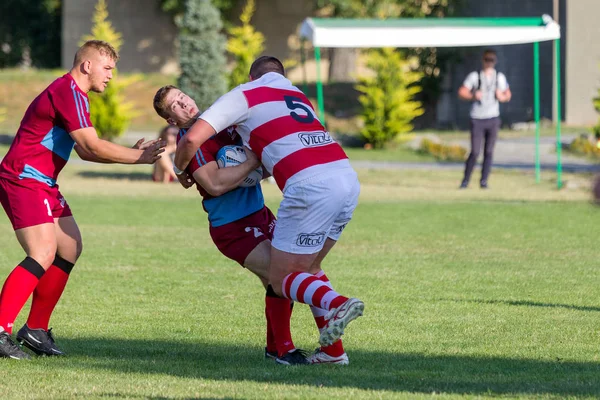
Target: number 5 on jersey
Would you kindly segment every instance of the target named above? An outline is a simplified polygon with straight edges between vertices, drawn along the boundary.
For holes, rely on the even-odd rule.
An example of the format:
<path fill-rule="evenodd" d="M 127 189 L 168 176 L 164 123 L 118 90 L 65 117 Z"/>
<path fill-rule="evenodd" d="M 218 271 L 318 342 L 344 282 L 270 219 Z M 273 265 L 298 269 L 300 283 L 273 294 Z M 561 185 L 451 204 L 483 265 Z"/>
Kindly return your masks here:
<path fill-rule="evenodd" d="M 301 123 L 312 123 L 315 119 L 313 115 L 308 106 L 303 103 L 301 98 L 292 96 L 284 96 L 284 99 L 288 108 L 291 110 L 303 110 L 306 114 L 305 116 L 299 114 L 294 111 L 290 112 L 290 116 L 295 120 Z"/>

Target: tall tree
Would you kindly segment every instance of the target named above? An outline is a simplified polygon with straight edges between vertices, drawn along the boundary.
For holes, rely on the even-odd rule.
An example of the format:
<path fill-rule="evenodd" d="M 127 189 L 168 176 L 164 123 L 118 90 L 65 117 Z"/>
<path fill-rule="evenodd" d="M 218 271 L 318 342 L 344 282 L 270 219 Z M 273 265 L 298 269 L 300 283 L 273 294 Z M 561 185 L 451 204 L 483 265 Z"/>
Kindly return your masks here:
<path fill-rule="evenodd" d="M 227 43 L 227 50 L 233 56 L 235 65 L 229 76 L 229 88 L 231 89 L 242 83 L 247 82 L 250 68 L 252 63 L 264 49 L 264 35 L 260 32 L 256 31 L 250 22 L 255 10 L 255 0 L 248 0 L 240 16 L 241 26 L 233 26 L 228 29 L 230 37 Z"/>
<path fill-rule="evenodd" d="M 182 17 L 185 9 L 185 2 L 188 0 L 160 0 L 160 3 L 163 10 L 164 11 L 170 14 L 177 20 Z M 211 2 L 220 12 L 227 20 L 231 17 L 231 14 L 235 7 L 238 2 L 237 0 L 212 0 Z"/>
<path fill-rule="evenodd" d="M 112 140 L 120 136 L 124 133 L 133 117 L 135 117 L 134 106 L 133 102 L 127 102 L 123 93 L 125 88 L 141 78 L 137 76 L 133 76 L 126 79 L 118 78 L 116 68 L 113 72 L 113 78 L 103 93 L 89 93 L 91 113 L 91 120 L 99 136 L 108 140 Z M 93 23 L 91 34 L 83 36 L 80 42 L 81 45 L 86 41 L 91 40 L 102 40 L 108 42 L 119 52 L 123 42 L 121 33 L 117 32 L 108 19 L 109 14 L 107 7 L 106 0 L 98 0 L 92 19 Z"/>
<path fill-rule="evenodd" d="M 178 81 L 179 86 L 195 100 L 201 109 L 207 108 L 220 96 L 226 92 L 227 86 L 225 74 L 226 68 L 226 60 L 225 56 L 226 38 L 221 32 L 223 27 L 219 11 L 213 6 L 209 0 L 186 0 L 183 15 L 178 21 L 179 28 L 180 60 L 181 74 Z"/>
<path fill-rule="evenodd" d="M 413 130 L 412 120 L 423 114 L 422 103 L 414 98 L 422 90 L 418 85 L 423 73 L 413 71 L 410 65 L 410 60 L 405 59 L 399 51 L 391 48 L 372 49 L 367 52 L 367 66 L 374 72 L 376 76 L 360 78 L 356 89 L 360 92 L 359 101 L 363 107 L 361 118 L 364 124 L 361 133 L 366 142 L 371 144 L 376 148 L 382 148 L 397 136 Z"/>

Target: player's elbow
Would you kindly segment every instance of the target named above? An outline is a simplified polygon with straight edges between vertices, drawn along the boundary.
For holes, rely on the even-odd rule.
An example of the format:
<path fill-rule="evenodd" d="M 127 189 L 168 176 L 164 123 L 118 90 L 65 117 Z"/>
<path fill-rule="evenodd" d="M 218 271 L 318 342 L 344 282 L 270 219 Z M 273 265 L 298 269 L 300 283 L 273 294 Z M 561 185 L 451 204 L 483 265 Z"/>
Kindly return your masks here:
<path fill-rule="evenodd" d="M 227 191 L 225 187 L 212 177 L 208 176 L 200 176 L 195 174 L 194 177 L 195 181 L 209 194 L 214 197 L 220 196 Z"/>
<path fill-rule="evenodd" d="M 211 196 L 216 197 L 220 196 L 226 193 L 227 191 L 225 187 L 221 185 L 206 185 L 209 187 L 204 187 L 205 189 Z"/>
<path fill-rule="evenodd" d="M 87 161 L 91 161 L 91 159 L 90 154 L 83 150 L 83 148 L 79 145 L 75 145 L 74 148 L 75 151 L 81 160 Z"/>
<path fill-rule="evenodd" d="M 95 139 L 97 140 L 87 140 L 77 144 L 83 151 L 83 153 L 87 153 L 86 157 L 94 156 L 98 157 L 100 152 L 101 152 L 101 144 L 99 139 Z"/>
<path fill-rule="evenodd" d="M 196 141 L 193 135 L 185 134 L 180 140 L 178 147 L 191 147 L 195 148 L 200 146 L 199 145 L 195 143 Z"/>
<path fill-rule="evenodd" d="M 94 161 L 94 158 L 89 155 L 91 154 L 87 153 L 82 152 L 78 153 L 78 154 L 81 160 L 86 161 L 90 161 L 88 162 Z"/>

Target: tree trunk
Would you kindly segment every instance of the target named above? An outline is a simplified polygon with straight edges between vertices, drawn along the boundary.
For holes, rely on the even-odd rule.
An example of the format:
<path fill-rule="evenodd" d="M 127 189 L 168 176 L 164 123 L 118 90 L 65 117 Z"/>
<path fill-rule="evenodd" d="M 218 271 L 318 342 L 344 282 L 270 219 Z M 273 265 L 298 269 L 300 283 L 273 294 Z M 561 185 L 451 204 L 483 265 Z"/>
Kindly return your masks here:
<path fill-rule="evenodd" d="M 330 55 L 329 76 L 328 83 L 337 82 L 356 82 L 356 76 L 357 50 L 353 48 L 336 48 L 330 50 Z"/>

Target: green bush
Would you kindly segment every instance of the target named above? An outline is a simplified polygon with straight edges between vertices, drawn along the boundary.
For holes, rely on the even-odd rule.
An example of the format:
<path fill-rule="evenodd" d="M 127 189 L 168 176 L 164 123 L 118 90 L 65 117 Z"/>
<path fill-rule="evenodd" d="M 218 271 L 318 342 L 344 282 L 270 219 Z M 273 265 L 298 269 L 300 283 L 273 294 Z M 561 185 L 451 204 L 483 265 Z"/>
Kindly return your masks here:
<path fill-rule="evenodd" d="M 142 79 L 140 75 L 133 75 L 126 79 L 121 79 L 117 78 L 117 69 L 113 70 L 113 78 L 103 93 L 89 93 L 91 114 L 90 118 L 99 136 L 104 139 L 112 140 L 120 136 L 125 132 L 131 121 L 137 115 L 134 111 L 134 103 L 125 101 L 124 91 L 126 87 Z M 95 12 L 92 20 L 94 24 L 90 35 L 85 35 L 82 39 L 80 45 L 89 40 L 102 40 L 108 42 L 118 51 L 121 47 L 123 42 L 121 34 L 114 29 L 111 23 L 108 19 L 108 12 L 105 0 L 99 0 L 95 8 Z"/>
<path fill-rule="evenodd" d="M 178 80 L 178 86 L 193 98 L 201 110 L 208 108 L 215 100 L 226 92 L 227 86 L 225 77 L 226 71 L 226 63 L 225 52 L 226 38 L 221 34 L 222 24 L 219 11 L 213 6 L 209 0 L 189 0 L 185 2 L 183 17 L 178 22 L 179 27 L 180 59 L 181 74 Z"/>
<path fill-rule="evenodd" d="M 371 50 L 367 52 L 367 65 L 374 73 L 375 77 L 361 77 L 355 89 L 360 92 L 359 101 L 362 106 L 362 120 L 365 126 L 360 130 L 364 140 L 375 148 L 382 148 L 387 143 L 403 133 L 409 132 L 413 129 L 412 120 L 424 112 L 421 102 L 414 100 L 414 96 L 420 92 L 421 88 L 417 84 L 424 74 L 412 70 L 409 61 L 404 58 L 401 53 L 391 48 Z"/>
<path fill-rule="evenodd" d="M 420 147 L 418 151 L 421 154 L 426 154 L 431 155 L 435 158 L 440 161 L 446 161 L 461 162 L 465 160 L 467 154 L 467 150 L 461 146 L 457 145 L 448 145 L 440 143 L 427 139 L 423 139 L 421 142 Z"/>
<path fill-rule="evenodd" d="M 583 155 L 590 157 L 596 158 L 600 158 L 600 148 L 594 143 L 585 135 L 583 135 L 578 137 L 571 142 L 568 150 L 576 154 Z"/>
<path fill-rule="evenodd" d="M 600 89 L 598 92 L 599 96 L 593 99 L 593 104 L 596 111 L 600 113 Z M 600 139 L 600 119 L 597 124 L 593 127 L 593 131 L 597 139 Z"/>
<path fill-rule="evenodd" d="M 230 89 L 248 81 L 248 75 L 252 63 L 264 49 L 264 43 L 265 39 L 262 33 L 255 31 L 254 27 L 249 23 L 255 11 L 255 0 L 248 0 L 240 17 L 241 26 L 233 26 L 227 30 L 230 36 L 227 45 L 227 50 L 234 58 L 235 65 L 229 76 L 228 84 Z"/>

